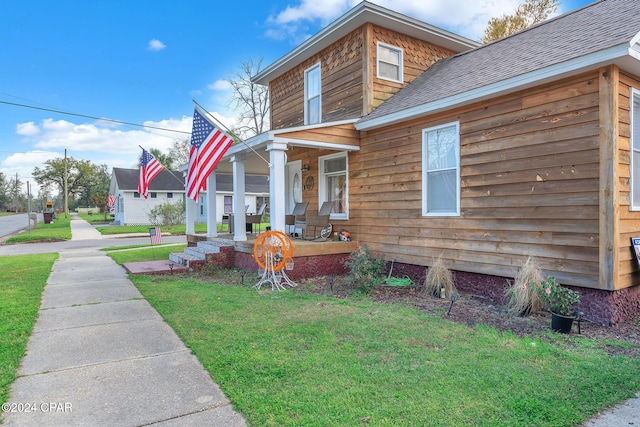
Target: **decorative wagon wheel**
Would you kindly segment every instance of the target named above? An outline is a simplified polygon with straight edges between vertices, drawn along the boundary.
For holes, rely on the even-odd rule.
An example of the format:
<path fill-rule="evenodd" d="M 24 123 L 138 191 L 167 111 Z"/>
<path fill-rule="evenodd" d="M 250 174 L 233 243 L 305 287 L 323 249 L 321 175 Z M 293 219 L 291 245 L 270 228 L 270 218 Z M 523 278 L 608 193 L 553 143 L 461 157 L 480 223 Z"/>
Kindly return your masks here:
<path fill-rule="evenodd" d="M 293 244 L 287 235 L 278 231 L 269 231 L 260 234 L 256 240 L 253 251 L 254 259 L 260 268 L 264 270 L 262 277 L 255 287 L 259 289 L 264 283 L 269 282 L 272 286 L 272 290 L 281 290 L 285 289 L 283 283 L 293 287 L 297 285 L 289 279 L 284 270 L 288 265 L 292 265 L 293 261 Z"/>
<path fill-rule="evenodd" d="M 291 240 L 284 233 L 277 231 L 269 231 L 260 234 L 256 240 L 253 251 L 254 259 L 261 268 L 266 270 L 269 263 L 272 262 L 272 267 L 274 271 L 279 271 L 283 269 L 287 263 L 291 261 L 293 253 Z"/>

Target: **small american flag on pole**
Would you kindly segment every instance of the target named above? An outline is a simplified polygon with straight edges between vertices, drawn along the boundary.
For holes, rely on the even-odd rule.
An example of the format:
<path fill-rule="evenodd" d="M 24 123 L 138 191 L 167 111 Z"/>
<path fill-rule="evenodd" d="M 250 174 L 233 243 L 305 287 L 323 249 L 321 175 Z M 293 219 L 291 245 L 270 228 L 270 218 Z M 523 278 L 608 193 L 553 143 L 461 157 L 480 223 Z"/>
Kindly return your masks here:
<path fill-rule="evenodd" d="M 154 156 L 149 153 L 144 149 L 142 149 L 142 154 L 140 168 L 140 172 L 138 184 L 138 193 L 146 199 L 148 195 L 149 186 L 151 182 L 163 169 L 162 165 L 156 160 Z"/>
<path fill-rule="evenodd" d="M 206 190 L 206 180 L 229 148 L 233 142 L 232 138 L 209 121 L 196 107 L 194 111 L 189 161 L 186 188 L 187 196 L 197 202 L 200 191 Z"/>
<path fill-rule="evenodd" d="M 162 236 L 160 227 L 152 227 L 154 228 L 149 228 L 149 231 L 151 244 L 158 244 L 162 243 Z"/>

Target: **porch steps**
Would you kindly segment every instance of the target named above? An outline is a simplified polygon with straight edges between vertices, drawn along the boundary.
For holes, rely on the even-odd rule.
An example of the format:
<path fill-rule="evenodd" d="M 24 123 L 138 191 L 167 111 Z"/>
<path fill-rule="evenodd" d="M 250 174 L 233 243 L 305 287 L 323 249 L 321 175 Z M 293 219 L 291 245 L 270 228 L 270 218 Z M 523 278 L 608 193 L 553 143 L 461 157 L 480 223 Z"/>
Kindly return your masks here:
<path fill-rule="evenodd" d="M 203 241 L 197 242 L 197 246 L 185 248 L 184 252 L 180 253 L 173 253 L 169 255 L 170 261 L 184 266 L 188 268 L 195 268 L 202 265 L 213 258 L 220 253 L 220 246 L 214 241 Z"/>

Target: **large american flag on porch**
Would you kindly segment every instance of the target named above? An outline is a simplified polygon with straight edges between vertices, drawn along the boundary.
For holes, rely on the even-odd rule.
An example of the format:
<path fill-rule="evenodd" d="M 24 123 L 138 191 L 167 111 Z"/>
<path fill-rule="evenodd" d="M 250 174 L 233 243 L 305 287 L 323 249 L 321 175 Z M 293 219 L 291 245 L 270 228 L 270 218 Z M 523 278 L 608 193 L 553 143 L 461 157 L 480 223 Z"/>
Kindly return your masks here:
<path fill-rule="evenodd" d="M 200 191 L 206 190 L 206 180 L 229 148 L 233 142 L 232 138 L 209 121 L 196 107 L 194 111 L 189 161 L 187 177 L 186 190 L 187 196 L 197 202 Z"/>

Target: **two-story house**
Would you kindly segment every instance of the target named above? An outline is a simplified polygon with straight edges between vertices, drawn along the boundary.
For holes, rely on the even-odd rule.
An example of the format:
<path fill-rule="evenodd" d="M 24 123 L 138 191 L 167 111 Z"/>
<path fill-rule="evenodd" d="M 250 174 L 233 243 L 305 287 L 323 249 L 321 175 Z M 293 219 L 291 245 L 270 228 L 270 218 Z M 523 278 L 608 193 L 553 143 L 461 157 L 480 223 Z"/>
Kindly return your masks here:
<path fill-rule="evenodd" d="M 230 149 L 220 170 L 233 171 L 235 181 L 243 179 L 246 163 L 270 176 L 271 228 L 285 231 L 285 216 L 297 201 L 307 201 L 312 211 L 329 199 L 336 202 L 330 219 L 335 228 L 348 228 L 353 238 L 387 260 L 395 260 L 396 270 L 419 277 L 439 255 L 453 271 L 460 290 L 497 297 L 528 256 L 534 256 L 546 274 L 555 276 L 562 284 L 580 288 L 586 318 L 613 324 L 640 314 L 640 269 L 631 249 L 630 238 L 640 236 L 640 33 L 640 3 L 636 0 L 602 0 L 482 47 L 472 41 L 364 1 L 254 77 L 255 82 L 270 86 L 272 130 L 249 140 Z M 243 232 L 235 240 L 247 239 Z"/>

